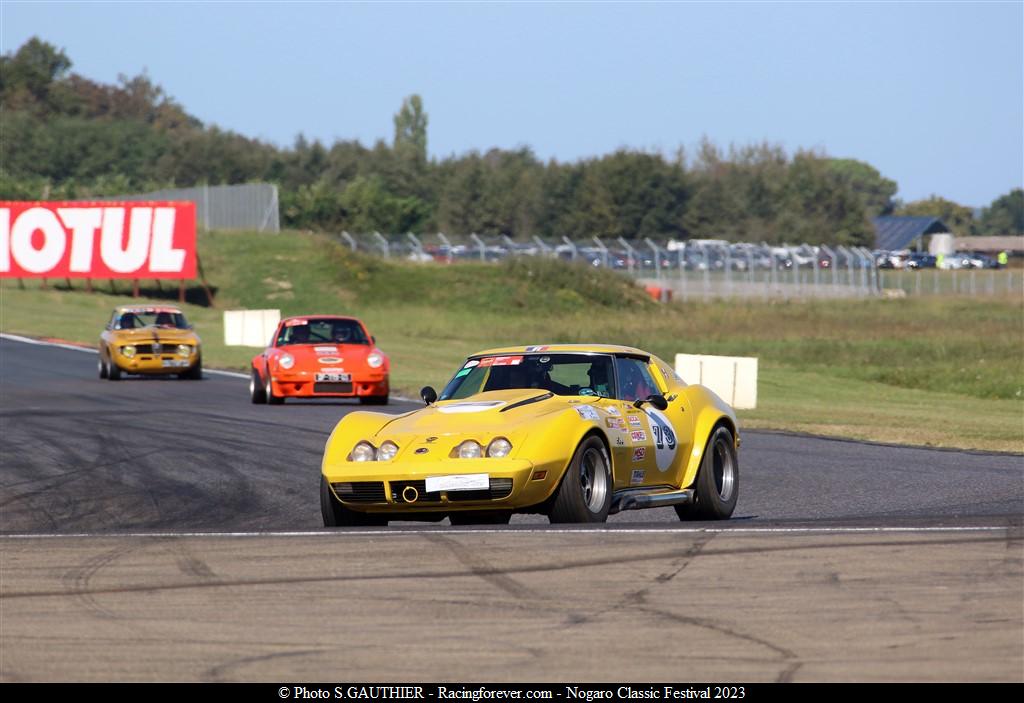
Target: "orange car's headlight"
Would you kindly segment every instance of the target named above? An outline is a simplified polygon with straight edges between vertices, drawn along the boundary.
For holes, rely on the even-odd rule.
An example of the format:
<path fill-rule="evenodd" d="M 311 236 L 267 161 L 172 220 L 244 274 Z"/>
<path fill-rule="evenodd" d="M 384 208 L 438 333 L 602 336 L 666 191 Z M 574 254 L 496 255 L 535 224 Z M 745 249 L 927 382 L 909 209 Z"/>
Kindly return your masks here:
<path fill-rule="evenodd" d="M 278 362 L 281 368 L 286 369 L 291 369 L 294 365 L 295 362 L 294 357 L 288 354 L 284 354 L 280 357 Z"/>
<path fill-rule="evenodd" d="M 374 351 L 367 355 L 366 360 L 367 364 L 372 368 L 379 368 L 383 365 L 384 361 L 384 357 L 379 351 Z"/>

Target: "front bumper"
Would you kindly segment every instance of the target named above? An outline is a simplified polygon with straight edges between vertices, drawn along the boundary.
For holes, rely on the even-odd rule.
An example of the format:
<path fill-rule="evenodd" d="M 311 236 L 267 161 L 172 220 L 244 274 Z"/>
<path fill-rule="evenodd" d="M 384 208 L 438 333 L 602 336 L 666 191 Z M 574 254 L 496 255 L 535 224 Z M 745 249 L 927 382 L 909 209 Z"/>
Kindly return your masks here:
<path fill-rule="evenodd" d="M 130 358 L 118 353 L 112 355 L 111 362 L 117 365 L 123 372 L 131 374 L 152 375 L 181 374 L 187 372 L 199 362 L 199 355 L 196 351 L 187 357 L 174 354 L 137 354 Z"/>
<path fill-rule="evenodd" d="M 303 371 L 280 372 L 271 375 L 271 384 L 274 395 L 280 397 L 356 397 L 387 396 L 389 392 L 389 382 L 387 373 L 373 373 L 360 375 L 352 374 L 352 381 L 343 383 L 318 383 L 315 379 L 315 372 Z"/>
<path fill-rule="evenodd" d="M 513 510 L 537 505 L 549 497 L 560 477 L 560 467 L 545 468 L 523 459 L 485 459 L 479 460 L 447 459 L 422 463 L 394 462 L 345 462 L 337 466 L 325 467 L 323 473 L 336 498 L 348 508 L 373 513 L 391 513 L 450 512 L 454 510 L 478 510 L 487 508 Z M 443 491 L 427 494 L 425 487 L 427 477 L 485 473 L 489 478 L 489 488 L 469 491 Z"/>

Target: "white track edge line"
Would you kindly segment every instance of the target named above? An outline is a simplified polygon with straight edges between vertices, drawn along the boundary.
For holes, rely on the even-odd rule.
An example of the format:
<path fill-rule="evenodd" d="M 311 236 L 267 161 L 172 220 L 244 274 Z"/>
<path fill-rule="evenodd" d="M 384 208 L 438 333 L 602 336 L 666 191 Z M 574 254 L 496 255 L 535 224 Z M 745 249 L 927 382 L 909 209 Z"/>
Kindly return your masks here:
<path fill-rule="evenodd" d="M 697 534 L 704 533 L 727 534 L 848 534 L 968 532 L 992 532 L 1009 530 L 1012 526 L 990 526 L 857 527 L 759 528 L 651 528 L 573 529 L 542 528 L 534 529 L 477 529 L 347 530 L 245 532 L 142 532 L 110 533 L 75 533 L 61 534 L 53 533 L 0 535 L 0 540 L 107 538 L 157 538 L 164 539 L 172 537 L 203 538 L 313 537 L 351 536 L 392 536 L 435 534 L 575 534 L 584 535 L 597 533 L 606 536 L 618 534 Z"/>

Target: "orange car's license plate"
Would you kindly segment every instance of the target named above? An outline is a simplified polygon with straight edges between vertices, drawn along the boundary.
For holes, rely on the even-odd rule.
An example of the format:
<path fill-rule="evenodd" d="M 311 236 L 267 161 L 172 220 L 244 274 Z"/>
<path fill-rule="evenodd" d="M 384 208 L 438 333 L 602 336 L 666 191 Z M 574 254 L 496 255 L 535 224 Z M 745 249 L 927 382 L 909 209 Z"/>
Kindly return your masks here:
<path fill-rule="evenodd" d="M 351 374 L 347 373 L 336 373 L 323 372 L 315 374 L 315 382 L 351 382 Z"/>

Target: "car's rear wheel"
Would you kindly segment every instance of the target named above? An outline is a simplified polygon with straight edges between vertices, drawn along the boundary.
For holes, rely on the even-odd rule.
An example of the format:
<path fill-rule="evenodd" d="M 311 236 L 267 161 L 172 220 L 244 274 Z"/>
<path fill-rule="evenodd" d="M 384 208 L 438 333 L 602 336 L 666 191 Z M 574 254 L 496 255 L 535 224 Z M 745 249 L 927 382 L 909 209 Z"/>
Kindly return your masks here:
<path fill-rule="evenodd" d="M 284 402 L 284 398 L 279 396 L 274 395 L 270 374 L 268 369 L 264 386 L 264 395 L 267 404 L 274 405 L 279 405 Z"/>
<path fill-rule="evenodd" d="M 254 404 L 262 404 L 266 403 L 266 399 L 265 390 L 262 382 L 256 369 L 254 368 L 251 373 L 249 388 L 251 401 Z"/>
<path fill-rule="evenodd" d="M 611 465 L 606 448 L 601 440 L 595 436 L 590 436 L 579 445 L 561 481 L 548 515 L 551 523 L 586 523 L 606 521 L 611 506 L 612 490 Z"/>
<path fill-rule="evenodd" d="M 359 399 L 361 404 L 370 405 L 387 405 L 389 400 L 389 395 L 382 395 L 380 396 L 364 396 Z"/>
<path fill-rule="evenodd" d="M 380 516 L 362 513 L 348 509 L 336 498 L 328 485 L 326 478 L 321 473 L 320 500 L 324 527 L 363 526 L 387 526 L 387 518 Z"/>
<path fill-rule="evenodd" d="M 506 510 L 490 510 L 488 511 L 477 511 L 453 512 L 449 514 L 450 523 L 454 526 L 469 525 L 492 525 L 509 524 L 512 513 Z"/>
<path fill-rule="evenodd" d="M 727 427 L 719 426 L 713 433 L 708 442 L 696 481 L 694 502 L 690 505 L 675 505 L 677 514 L 681 520 L 716 520 L 729 518 L 735 509 L 739 491 L 739 464 L 732 433 Z"/>

